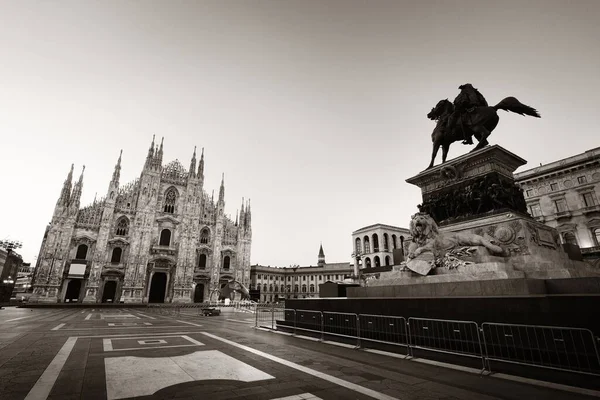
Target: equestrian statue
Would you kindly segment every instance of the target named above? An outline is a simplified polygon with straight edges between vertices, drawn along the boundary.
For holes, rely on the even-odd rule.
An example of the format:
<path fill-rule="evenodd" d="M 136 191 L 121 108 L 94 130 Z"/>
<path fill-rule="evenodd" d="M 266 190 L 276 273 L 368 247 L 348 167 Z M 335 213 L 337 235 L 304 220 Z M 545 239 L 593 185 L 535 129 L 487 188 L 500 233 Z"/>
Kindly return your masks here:
<path fill-rule="evenodd" d="M 521 103 L 514 97 L 507 97 L 494 106 L 489 106 L 486 100 L 476 88 L 468 83 L 458 87 L 461 91 L 453 103 L 446 99 L 440 100 L 434 108 L 427 114 L 427 118 L 438 121 L 432 133 L 433 148 L 431 161 L 428 169 L 433 167 L 438 150 L 442 146 L 442 162 L 446 161 L 447 156 L 450 145 L 457 141 L 462 141 L 462 144 L 473 144 L 472 137 L 476 138 L 478 142 L 473 151 L 479 150 L 489 144 L 487 139 L 499 122 L 498 110 L 510 111 L 522 115 L 527 115 L 540 118 L 538 111 L 531 107 Z"/>

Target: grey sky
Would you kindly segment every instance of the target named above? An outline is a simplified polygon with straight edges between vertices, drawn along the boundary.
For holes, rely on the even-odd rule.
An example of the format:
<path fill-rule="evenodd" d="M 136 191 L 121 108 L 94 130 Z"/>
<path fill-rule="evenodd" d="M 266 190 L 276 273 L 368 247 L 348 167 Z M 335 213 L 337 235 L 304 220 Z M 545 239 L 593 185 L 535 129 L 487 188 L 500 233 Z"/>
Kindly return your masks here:
<path fill-rule="evenodd" d="M 24 260 L 33 262 L 71 163 L 76 164 L 76 177 L 86 164 L 82 206 L 105 194 L 119 151 L 123 149 L 121 183 L 138 178 L 153 134 L 165 137 L 165 162 L 178 158 L 187 168 L 195 145 L 206 148 L 205 189 L 218 191 L 221 173 L 225 172 L 226 212 L 234 216 L 242 197 L 251 198 L 253 215 L 252 262 L 268 265 L 315 264 L 321 240 L 328 262 L 349 261 L 352 250 L 351 231 L 376 222 L 405 226 L 420 200 L 419 190 L 403 181 L 428 165 L 433 124 L 425 115 L 442 98 L 454 99 L 460 84 L 471 82 L 493 104 L 511 95 L 541 111 L 542 120 L 500 112 L 500 124 L 489 139 L 528 160 L 528 168 L 600 146 L 597 124 L 600 87 L 600 2 L 596 1 L 406 1 L 71 1 L 41 2 L 1 0 L 0 5 L 0 112 L 1 156 L 0 237 L 22 240 Z M 455 143 L 450 158 L 470 149 Z"/>

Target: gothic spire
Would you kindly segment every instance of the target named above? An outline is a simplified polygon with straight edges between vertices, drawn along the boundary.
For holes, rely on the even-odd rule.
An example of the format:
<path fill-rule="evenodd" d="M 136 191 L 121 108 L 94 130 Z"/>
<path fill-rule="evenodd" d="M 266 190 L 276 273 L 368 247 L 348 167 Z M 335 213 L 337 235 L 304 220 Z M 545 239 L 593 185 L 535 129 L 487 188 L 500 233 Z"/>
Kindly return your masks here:
<path fill-rule="evenodd" d="M 325 257 L 322 245 L 322 243 L 321 243 L 319 252 L 318 257 L 318 264 L 319 266 L 323 266 L 325 263 Z"/>
<path fill-rule="evenodd" d="M 236 210 L 236 217 L 235 226 L 238 226 L 238 210 Z"/>
<path fill-rule="evenodd" d="M 64 182 L 60 197 L 58 201 L 58 203 L 60 203 L 67 204 L 70 198 L 71 191 L 72 187 L 72 180 L 73 176 L 74 164 L 72 164 L 71 167 L 70 171 L 65 181 Z"/>
<path fill-rule="evenodd" d="M 194 146 L 194 150 L 192 158 L 190 164 L 189 173 L 191 177 L 194 177 L 196 172 L 195 173 L 196 165 L 196 146 Z"/>
<path fill-rule="evenodd" d="M 70 202 L 72 205 L 73 203 L 78 210 L 81 195 L 82 191 L 83 181 L 83 177 L 85 169 L 85 164 L 82 169 L 82 171 L 78 181 L 74 186 L 71 197 Z"/>
<path fill-rule="evenodd" d="M 224 172 L 222 175 L 222 179 L 220 188 L 219 193 L 219 202 L 224 202 L 224 189 L 225 191 L 224 184 Z"/>
<path fill-rule="evenodd" d="M 115 166 L 112 179 L 112 182 L 116 183 L 116 185 L 118 185 L 120 177 L 121 164 L 122 154 L 122 148 L 116 165 Z"/>
<path fill-rule="evenodd" d="M 153 158 L 154 160 L 155 150 L 155 135 L 153 135 L 153 137 L 152 142 L 148 151 L 148 153 L 145 164 L 145 168 L 150 167 L 152 166 Z"/>
<path fill-rule="evenodd" d="M 204 148 L 202 148 L 200 162 L 199 161 L 198 171 L 197 175 L 202 178 L 204 173 Z"/>

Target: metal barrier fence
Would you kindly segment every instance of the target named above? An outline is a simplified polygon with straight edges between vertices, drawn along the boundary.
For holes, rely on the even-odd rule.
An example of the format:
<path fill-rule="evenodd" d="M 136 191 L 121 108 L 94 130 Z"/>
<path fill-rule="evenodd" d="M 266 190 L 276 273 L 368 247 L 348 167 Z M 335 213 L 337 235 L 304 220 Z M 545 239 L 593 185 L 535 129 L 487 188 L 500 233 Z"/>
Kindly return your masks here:
<path fill-rule="evenodd" d="M 498 361 L 536 366 L 546 368 L 575 371 L 589 374 L 600 375 L 600 360 L 594 336 L 588 329 L 556 327 L 504 324 L 494 323 L 483 323 L 482 328 L 485 350 L 485 356 L 488 362 L 488 370 L 492 371 L 489 361 Z"/>
<path fill-rule="evenodd" d="M 485 361 L 483 355 L 478 326 L 475 322 L 467 321 L 443 320 L 419 318 L 410 317 L 408 323 L 411 349 L 418 348 L 433 351 L 471 357 L 482 358 L 482 369 L 485 369 Z"/>
<path fill-rule="evenodd" d="M 600 358 L 596 343 L 597 339 L 588 329 L 491 323 L 478 324 L 472 321 L 445 320 L 394 316 L 327 312 L 297 309 L 287 309 L 270 305 L 257 304 L 256 309 L 256 326 L 271 329 L 282 329 L 291 330 L 293 334 L 308 332 L 318 335 L 321 340 L 337 337 L 346 341 L 355 339 L 357 347 L 372 347 L 374 343 L 405 347 L 407 356 L 412 356 L 415 349 L 452 354 L 465 357 L 480 358 L 482 362 L 482 371 L 492 371 L 490 361 L 503 362 L 596 375 L 600 376 Z"/>

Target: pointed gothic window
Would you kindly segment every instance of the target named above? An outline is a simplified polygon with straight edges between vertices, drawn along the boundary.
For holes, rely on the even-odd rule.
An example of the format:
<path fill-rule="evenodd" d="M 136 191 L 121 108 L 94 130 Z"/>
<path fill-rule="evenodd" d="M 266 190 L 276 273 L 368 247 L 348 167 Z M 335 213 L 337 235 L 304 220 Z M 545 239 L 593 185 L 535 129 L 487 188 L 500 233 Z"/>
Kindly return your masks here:
<path fill-rule="evenodd" d="M 230 258 L 229 256 L 225 256 L 223 260 L 223 268 L 224 270 L 228 270 L 230 267 Z"/>
<path fill-rule="evenodd" d="M 200 254 L 199 259 L 198 268 L 201 269 L 206 269 L 207 258 L 206 254 Z"/>
<path fill-rule="evenodd" d="M 79 260 L 85 260 L 87 255 L 88 247 L 87 245 L 83 244 L 82 244 L 78 246 L 76 256 L 75 258 Z"/>
<path fill-rule="evenodd" d="M 175 188 L 171 187 L 172 188 L 169 188 L 165 194 L 164 212 L 169 213 L 174 213 L 175 211 L 175 207 L 177 199 L 177 193 Z"/>
<path fill-rule="evenodd" d="M 208 244 L 210 240 L 210 232 L 208 228 L 204 228 L 201 232 L 200 243 L 203 244 Z"/>
<path fill-rule="evenodd" d="M 118 222 L 116 228 L 116 235 L 119 236 L 126 236 L 128 235 L 128 231 L 129 223 L 127 218 L 123 217 L 118 220 Z"/>
<path fill-rule="evenodd" d="M 168 229 L 163 229 L 161 233 L 160 238 L 159 245 L 162 246 L 168 246 L 170 245 L 171 235 L 171 231 Z"/>
<path fill-rule="evenodd" d="M 111 263 L 115 263 L 116 264 L 120 263 L 122 254 L 122 249 L 119 247 L 117 247 L 113 249 L 111 259 Z"/>

